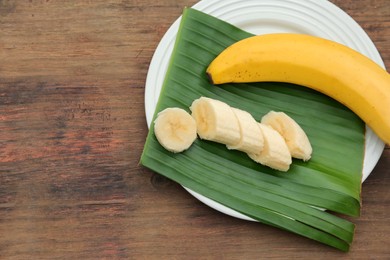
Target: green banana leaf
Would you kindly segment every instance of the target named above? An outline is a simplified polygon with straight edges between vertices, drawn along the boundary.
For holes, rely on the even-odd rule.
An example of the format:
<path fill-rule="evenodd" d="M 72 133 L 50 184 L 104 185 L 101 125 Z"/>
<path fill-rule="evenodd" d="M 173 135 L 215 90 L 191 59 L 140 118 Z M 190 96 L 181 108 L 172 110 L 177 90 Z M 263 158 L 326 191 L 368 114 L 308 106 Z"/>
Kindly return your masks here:
<path fill-rule="evenodd" d="M 224 145 L 199 139 L 185 152 L 177 154 L 166 151 L 158 142 L 154 134 L 153 123 L 150 128 L 141 158 L 141 164 L 206 197 L 263 223 L 301 235 L 347 252 L 353 240 L 354 224 L 330 212 L 334 212 L 357 217 L 360 211 L 360 197 L 364 150 L 365 125 L 353 112 L 331 98 L 310 89 L 292 84 L 269 82 L 245 84 L 226 84 L 219 86 L 211 85 L 205 73 L 207 67 L 218 54 L 231 44 L 252 35 L 232 25 L 194 9 L 185 8 L 169 66 L 154 115 L 168 107 L 179 107 L 188 111 L 192 102 L 203 95 L 226 102 L 231 106 L 248 111 L 259 121 L 263 115 L 272 110 L 285 112 L 296 120 L 307 133 L 313 148 L 313 155 L 309 162 L 294 159 L 288 173 L 280 172 L 256 163 L 242 152 L 229 150 Z"/>

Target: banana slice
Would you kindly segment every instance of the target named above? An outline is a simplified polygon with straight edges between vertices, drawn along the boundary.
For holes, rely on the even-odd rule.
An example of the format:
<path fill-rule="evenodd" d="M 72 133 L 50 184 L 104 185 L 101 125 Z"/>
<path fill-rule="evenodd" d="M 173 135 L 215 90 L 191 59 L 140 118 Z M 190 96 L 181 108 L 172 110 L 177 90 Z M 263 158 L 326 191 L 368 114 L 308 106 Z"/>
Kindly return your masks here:
<path fill-rule="evenodd" d="M 257 162 L 272 168 L 281 171 L 288 171 L 289 168 L 292 161 L 291 155 L 285 142 L 282 136 L 275 130 L 271 127 L 260 123 L 258 125 L 263 134 L 264 138 L 264 146 L 262 150 L 258 153 L 247 154 L 250 158 Z"/>
<path fill-rule="evenodd" d="M 227 146 L 228 149 L 233 149 L 241 151 L 247 153 L 259 153 L 263 149 L 264 143 L 263 135 L 256 121 L 251 114 L 246 111 L 236 108 L 232 108 L 233 111 L 239 123 L 240 129 L 240 134 L 241 138 L 237 144 Z"/>
<path fill-rule="evenodd" d="M 286 114 L 282 112 L 277 112 L 271 111 L 262 118 L 261 123 L 270 126 L 280 133 L 280 135 L 284 138 L 286 142 L 292 157 L 304 160 L 305 161 L 310 160 L 312 152 L 312 148 L 309 140 L 306 134 L 296 121 L 295 121 L 290 117 Z"/>
<path fill-rule="evenodd" d="M 166 149 L 172 152 L 176 153 L 184 151 L 190 147 L 197 137 L 196 130 L 196 123 L 192 116 L 184 110 L 179 108 L 168 108 L 158 113 L 156 120 L 154 122 L 154 131 L 157 139 L 160 144 Z"/>
<path fill-rule="evenodd" d="M 201 97 L 201 98 L 194 100 L 190 108 L 192 112 L 192 116 L 195 120 L 197 125 L 197 132 L 201 139 L 209 140 L 227 145 L 233 145 L 238 143 L 241 137 L 240 134 L 240 129 L 238 121 L 231 107 L 225 103 L 221 101 L 205 97 Z"/>

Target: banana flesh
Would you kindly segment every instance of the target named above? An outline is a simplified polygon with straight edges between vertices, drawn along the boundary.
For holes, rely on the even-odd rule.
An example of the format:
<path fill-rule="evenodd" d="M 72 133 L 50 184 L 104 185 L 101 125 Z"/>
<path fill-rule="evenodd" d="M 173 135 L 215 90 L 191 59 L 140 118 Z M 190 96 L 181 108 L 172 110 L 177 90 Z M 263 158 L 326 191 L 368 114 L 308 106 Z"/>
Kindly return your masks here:
<path fill-rule="evenodd" d="M 261 122 L 263 124 L 270 126 L 278 132 L 284 139 L 290 152 L 292 157 L 304 160 L 305 161 L 310 160 L 312 152 L 312 148 L 308 138 L 306 134 L 303 130 L 298 123 L 286 114 L 282 112 L 269 111 L 269 113 L 262 117 Z"/>
<path fill-rule="evenodd" d="M 208 76 L 213 84 L 219 84 L 233 82 L 256 82 L 267 81 L 288 82 L 308 87 L 323 93 L 342 103 L 358 115 L 385 143 L 390 144 L 390 77 L 389 73 L 367 57 L 341 44 L 314 36 L 284 33 L 286 34 L 270 34 L 251 37 L 237 42 L 226 49 L 213 60 L 207 69 Z"/>
<path fill-rule="evenodd" d="M 259 163 L 280 171 L 288 171 L 289 168 L 292 162 L 291 155 L 287 146 L 282 136 L 275 130 L 272 127 L 259 123 L 258 126 L 261 130 L 263 134 L 264 138 L 264 146 L 262 150 L 256 153 L 247 154 L 250 158 Z"/>
<path fill-rule="evenodd" d="M 197 137 L 196 127 L 196 123 L 192 116 L 184 110 L 179 108 L 168 108 L 160 112 L 159 112 L 154 123 L 154 130 L 156 137 L 158 141 L 163 147 L 169 151 L 176 153 L 181 152 L 189 148 L 196 139 Z"/>
<path fill-rule="evenodd" d="M 232 108 L 233 111 L 239 123 L 240 129 L 240 139 L 238 143 L 233 145 L 228 145 L 227 148 L 232 149 L 238 150 L 247 153 L 255 153 L 262 150 L 264 145 L 264 139 L 261 131 L 252 115 L 246 111 L 236 108 Z"/>
<path fill-rule="evenodd" d="M 198 135 L 202 139 L 208 140 L 228 145 L 235 145 L 241 140 L 239 123 L 231 107 L 224 102 L 206 97 L 201 97 L 193 102 L 190 108 L 192 115 L 196 122 Z"/>

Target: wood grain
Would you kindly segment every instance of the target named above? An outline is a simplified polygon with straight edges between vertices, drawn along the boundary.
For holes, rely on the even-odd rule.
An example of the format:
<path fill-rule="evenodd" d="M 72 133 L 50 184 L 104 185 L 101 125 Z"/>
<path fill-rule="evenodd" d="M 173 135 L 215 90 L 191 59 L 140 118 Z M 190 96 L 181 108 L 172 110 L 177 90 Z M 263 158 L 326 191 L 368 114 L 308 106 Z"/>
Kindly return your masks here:
<path fill-rule="evenodd" d="M 148 0 L 82 0 L 78 1 L 38 0 L 20 1 L 0 0 L 0 248 L 0 259 L 197 259 L 324 258 L 365 259 L 389 259 L 390 207 L 390 149 L 386 148 L 376 168 L 363 185 L 361 216 L 352 220 L 357 226 L 355 240 L 349 253 L 344 253 L 301 237 L 257 223 L 239 220 L 214 211 L 193 198 L 178 185 L 138 165 L 147 132 L 144 110 L 144 88 L 149 63 L 157 45 L 168 28 L 181 14 L 183 7 L 192 5 L 198 1 Z M 378 48 L 387 67 L 390 68 L 390 3 L 386 0 L 331 1 L 347 12 L 364 28 Z"/>

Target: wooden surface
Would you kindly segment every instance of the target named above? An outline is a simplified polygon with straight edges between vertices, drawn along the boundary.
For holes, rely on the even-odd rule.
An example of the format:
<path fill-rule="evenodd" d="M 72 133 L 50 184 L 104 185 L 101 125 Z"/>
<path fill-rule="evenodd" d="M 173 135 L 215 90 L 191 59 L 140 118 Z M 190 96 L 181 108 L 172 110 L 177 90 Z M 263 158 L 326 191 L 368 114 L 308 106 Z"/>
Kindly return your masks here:
<path fill-rule="evenodd" d="M 216 212 L 195 199 L 178 185 L 139 165 L 139 160 L 147 133 L 144 106 L 145 79 L 151 58 L 157 45 L 168 28 L 181 13 L 184 6 L 190 6 L 198 1 L 192 0 L 179 1 L 169 0 L 81 0 L 77 1 L 31 0 L 0 0 L 0 259 L 157 259 L 210 258 L 214 259 L 311 258 L 372 259 L 390 258 L 390 149 L 386 148 L 375 170 L 363 185 L 361 217 L 352 219 L 357 228 L 354 242 L 349 253 L 344 253 L 301 237 L 261 224 L 239 220 Z M 331 0 L 351 15 L 366 31 L 377 46 L 387 67 L 390 68 L 390 2 L 386 0 Z"/>

